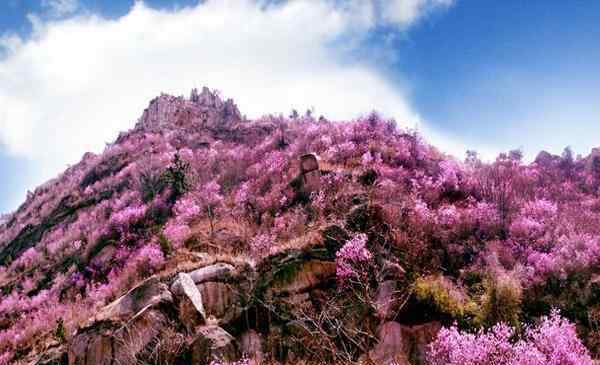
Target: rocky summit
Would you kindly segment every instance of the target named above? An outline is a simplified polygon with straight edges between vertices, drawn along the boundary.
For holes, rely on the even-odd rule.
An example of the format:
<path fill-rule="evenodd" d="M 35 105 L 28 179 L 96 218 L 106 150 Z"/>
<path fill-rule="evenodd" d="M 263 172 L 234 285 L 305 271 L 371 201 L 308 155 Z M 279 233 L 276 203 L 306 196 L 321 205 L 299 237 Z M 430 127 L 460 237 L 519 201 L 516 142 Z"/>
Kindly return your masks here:
<path fill-rule="evenodd" d="M 205 88 L 187 98 L 162 95 L 152 101 L 135 126 L 122 134 L 100 154 L 86 153 L 81 161 L 33 191 L 16 211 L 0 218 L 0 364 L 110 365 L 115 364 L 336 364 L 434 365 L 533 364 L 591 365 L 600 352 L 600 153 L 575 158 L 568 149 L 559 157 L 543 151 L 533 163 L 525 163 L 518 151 L 507 152 L 488 164 L 471 151 L 463 162 L 441 153 L 413 131 L 403 129 L 374 113 L 351 121 L 332 121 L 310 114 L 270 115 L 252 121 L 244 117 L 232 100 L 223 101 L 217 93 Z"/>

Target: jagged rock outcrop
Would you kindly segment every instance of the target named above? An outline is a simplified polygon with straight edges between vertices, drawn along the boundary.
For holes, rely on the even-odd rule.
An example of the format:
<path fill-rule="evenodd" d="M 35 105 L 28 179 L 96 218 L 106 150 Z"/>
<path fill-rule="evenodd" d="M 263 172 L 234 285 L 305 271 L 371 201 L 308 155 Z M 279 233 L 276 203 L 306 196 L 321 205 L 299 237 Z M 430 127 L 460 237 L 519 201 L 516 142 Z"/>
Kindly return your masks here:
<path fill-rule="evenodd" d="M 217 93 L 211 91 L 205 86 L 199 94 L 196 88 L 192 90 L 190 98 L 176 97 L 164 94 L 152 100 L 148 108 L 146 109 L 136 125 L 136 129 L 153 130 L 158 130 L 164 127 L 169 126 L 188 128 L 206 128 L 229 127 L 243 120 L 240 112 L 232 99 L 223 101 Z"/>
<path fill-rule="evenodd" d="M 202 295 L 203 301 L 206 311 L 207 316 L 215 318 L 220 325 L 227 324 L 239 318 L 242 313 L 242 300 L 245 295 L 241 290 L 239 286 L 229 283 L 209 281 L 197 285 L 199 291 Z"/>
<path fill-rule="evenodd" d="M 154 309 L 148 309 L 140 312 L 126 322 L 98 321 L 80 330 L 70 342 L 68 352 L 68 365 L 106 365 L 126 363 L 132 363 L 140 353 L 144 351 L 160 333 L 162 326 L 166 324 L 167 319 L 161 311 Z"/>

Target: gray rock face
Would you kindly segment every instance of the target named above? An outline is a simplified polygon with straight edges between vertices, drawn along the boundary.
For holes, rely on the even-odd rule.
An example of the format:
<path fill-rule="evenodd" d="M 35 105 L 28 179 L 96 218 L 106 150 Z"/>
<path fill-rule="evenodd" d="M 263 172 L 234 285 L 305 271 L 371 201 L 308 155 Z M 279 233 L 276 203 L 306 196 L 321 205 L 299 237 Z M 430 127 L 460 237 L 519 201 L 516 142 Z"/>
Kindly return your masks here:
<path fill-rule="evenodd" d="M 191 277 L 185 273 L 179 273 L 179 278 L 182 288 L 184 295 L 190 300 L 194 307 L 201 315 L 204 319 L 206 316 L 201 295 L 199 291 Z"/>
<path fill-rule="evenodd" d="M 196 337 L 190 345 L 192 364 L 208 364 L 212 361 L 228 361 L 226 362 L 236 361 L 240 356 L 235 339 L 221 327 L 212 325 L 208 325 L 197 328 L 197 332 Z"/>
<path fill-rule="evenodd" d="M 240 292 L 230 284 L 218 282 L 206 282 L 196 285 L 201 294 L 206 314 L 217 319 L 221 325 L 229 323 L 241 316 L 242 310 L 240 303 Z"/>

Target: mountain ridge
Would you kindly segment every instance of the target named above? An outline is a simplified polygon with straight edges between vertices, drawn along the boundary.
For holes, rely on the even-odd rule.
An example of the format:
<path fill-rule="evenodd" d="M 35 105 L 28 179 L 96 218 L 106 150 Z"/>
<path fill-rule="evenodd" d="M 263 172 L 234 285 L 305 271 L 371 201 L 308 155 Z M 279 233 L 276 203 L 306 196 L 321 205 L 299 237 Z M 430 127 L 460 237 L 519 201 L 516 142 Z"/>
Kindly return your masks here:
<path fill-rule="evenodd" d="M 594 150 L 587 158 L 575 159 L 568 149 L 561 157 L 541 152 L 532 164 L 524 164 L 518 151 L 502 154 L 492 163 L 483 163 L 471 152 L 463 163 L 441 153 L 413 131 L 399 129 L 394 122 L 373 113 L 349 122 L 332 122 L 309 114 L 245 119 L 233 101 L 205 88 L 187 98 L 163 94 L 152 100 L 132 129 L 122 133 L 100 154 L 86 153 L 79 162 L 34 190 L 15 212 L 0 219 L 0 362 L 29 364 L 172 363 L 236 362 L 244 351 L 250 358 L 242 361 L 354 363 L 368 360 L 378 364 L 438 364 L 470 338 L 461 331 L 507 323 L 524 337 L 522 345 L 494 337 L 507 351 L 507 363 L 526 363 L 519 346 L 529 346 L 550 361 L 573 353 L 572 364 L 591 364 L 590 353 L 598 355 L 597 324 L 600 232 L 594 223 L 600 219 L 600 156 Z M 540 335 L 528 335 L 519 328 L 543 317 Z M 541 341 L 563 340 L 555 353 L 545 353 Z M 139 344 L 123 331 L 125 322 L 141 333 Z M 485 355 L 481 337 L 472 346 Z M 457 342 L 446 345 L 443 341 L 450 334 Z M 562 334 L 550 338 L 548 328 Z M 550 308 L 559 307 L 564 318 Z M 150 351 L 158 345 L 163 354 Z M 339 340 L 322 342 L 328 336 Z"/>

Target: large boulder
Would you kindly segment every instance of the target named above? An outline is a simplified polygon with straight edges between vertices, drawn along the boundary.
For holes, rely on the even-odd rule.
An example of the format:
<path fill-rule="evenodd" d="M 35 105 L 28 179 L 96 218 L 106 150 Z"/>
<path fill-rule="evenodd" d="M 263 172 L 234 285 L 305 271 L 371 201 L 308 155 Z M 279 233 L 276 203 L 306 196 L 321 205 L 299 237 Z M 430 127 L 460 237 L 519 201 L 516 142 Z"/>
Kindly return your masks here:
<path fill-rule="evenodd" d="M 157 310 L 151 309 L 132 319 L 128 324 L 119 328 L 114 332 L 113 337 L 114 364 L 133 364 L 137 363 L 138 355 L 146 351 L 153 349 L 156 344 L 156 340 L 159 340 L 162 336 L 162 330 L 167 324 L 167 319 L 163 313 Z"/>
<path fill-rule="evenodd" d="M 220 327 L 215 325 L 207 325 L 196 328 L 196 336 L 190 345 L 191 360 L 192 364 L 208 364 L 212 361 L 223 361 L 230 362 L 238 360 L 240 357 L 235 339 L 230 334 Z"/>
<path fill-rule="evenodd" d="M 235 269 L 232 265 L 224 263 L 219 263 L 208 266 L 193 271 L 188 274 L 180 273 L 171 286 L 171 291 L 175 294 L 183 298 L 180 302 L 180 317 L 188 328 L 196 321 L 194 326 L 205 323 L 193 319 L 197 317 L 194 312 L 200 312 L 196 310 L 200 305 L 191 305 L 190 300 L 190 293 L 194 293 L 193 296 L 199 298 L 199 300 L 204 312 L 203 318 L 214 317 L 221 325 L 229 323 L 239 318 L 242 312 L 241 304 L 243 295 L 247 288 L 244 288 L 244 281 L 236 281 L 232 280 L 236 273 Z M 188 287 L 184 292 L 182 277 L 188 278 L 186 287 Z"/>
<path fill-rule="evenodd" d="M 112 335 L 115 328 L 110 323 L 104 322 L 100 322 L 92 326 L 86 328 L 80 332 L 74 337 L 69 346 L 68 361 L 68 365 L 109 365 L 113 363 L 115 355 L 114 350 L 114 340 Z"/>
<path fill-rule="evenodd" d="M 158 334 L 166 319 L 158 308 L 164 304 L 171 304 L 173 300 L 172 296 L 165 284 L 160 282 L 157 277 L 151 277 L 135 287 L 125 294 L 100 310 L 88 325 L 77 332 L 68 345 L 68 365 L 107 365 L 117 363 L 128 363 L 139 353 L 145 349 Z"/>
<path fill-rule="evenodd" d="M 125 321 L 131 318 L 149 308 L 154 307 L 162 303 L 173 303 L 173 298 L 166 284 L 160 282 L 157 277 L 151 277 L 135 287 L 125 294 L 100 310 L 94 318 L 94 322 L 109 321 Z"/>
<path fill-rule="evenodd" d="M 149 309 L 133 318 L 126 324 L 107 321 L 103 322 L 97 322 L 79 331 L 69 343 L 68 360 L 68 365 L 102 365 L 135 363 L 137 355 L 146 350 L 159 335 L 162 327 L 166 322 L 166 317 L 157 310 Z"/>
<path fill-rule="evenodd" d="M 206 320 L 206 314 L 203 303 L 203 298 L 195 283 L 189 275 L 185 273 L 178 273 L 178 281 L 182 291 L 183 295 L 179 303 L 179 316 L 180 320 L 189 331 L 192 331 L 196 326 L 205 324 Z"/>
<path fill-rule="evenodd" d="M 234 266 L 226 263 L 215 263 L 215 264 L 203 267 L 188 273 L 195 284 L 198 284 L 211 281 L 226 281 L 232 277 L 235 271 Z M 178 276 L 171 286 L 171 290 L 174 294 L 179 295 L 183 294 L 180 281 Z"/>

